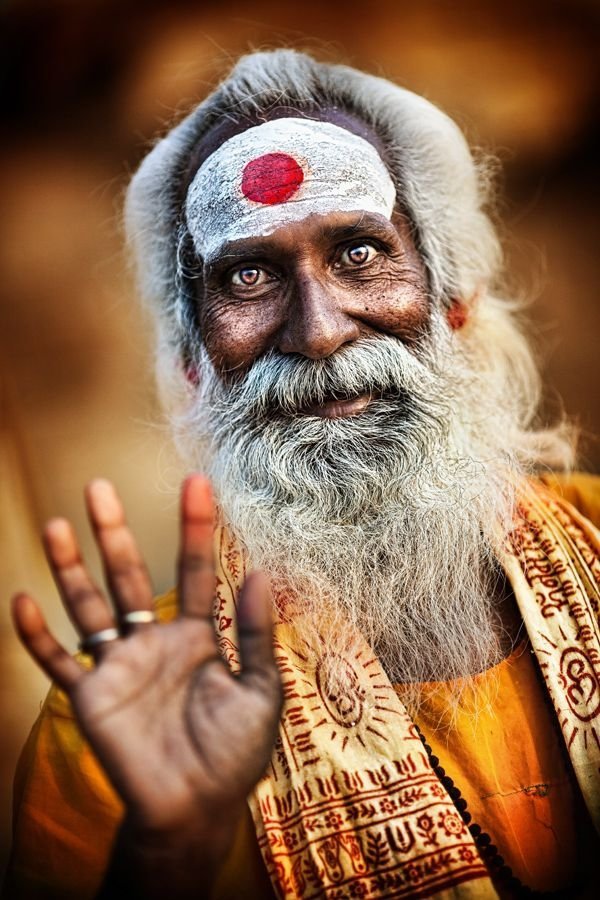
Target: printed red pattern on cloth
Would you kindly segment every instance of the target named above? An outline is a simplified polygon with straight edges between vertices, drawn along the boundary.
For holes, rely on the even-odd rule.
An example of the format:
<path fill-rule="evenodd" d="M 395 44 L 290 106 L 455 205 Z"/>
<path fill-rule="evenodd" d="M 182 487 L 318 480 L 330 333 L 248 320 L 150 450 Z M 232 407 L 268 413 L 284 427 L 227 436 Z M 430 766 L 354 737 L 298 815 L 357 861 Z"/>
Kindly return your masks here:
<path fill-rule="evenodd" d="M 345 693 L 325 693 L 318 682 L 327 650 L 300 644 L 290 624 L 279 627 L 275 648 L 283 678 L 285 702 L 279 738 L 269 772 L 256 791 L 262 827 L 258 829 L 259 845 L 280 897 L 314 898 L 431 896 L 466 880 L 488 878 L 469 832 L 430 766 L 418 735 L 376 659 L 372 657 L 366 645 L 344 662 L 350 672 Z"/>
<path fill-rule="evenodd" d="M 330 690 L 326 671 L 333 661 L 323 641 L 312 647 L 298 639 L 292 618 L 276 625 L 276 653 L 283 681 L 284 701 L 280 730 L 269 768 L 250 799 L 259 845 L 275 891 L 280 898 L 367 898 L 481 898 L 498 897 L 469 832 L 431 766 L 413 724 L 376 658 L 358 635 L 354 655 L 343 659 L 346 675 L 344 690 Z M 569 505 L 555 500 L 543 487 L 524 485 L 521 491 L 520 519 L 502 558 L 560 722 L 575 771 L 593 820 L 600 820 L 600 658 L 598 532 Z M 244 561 L 223 528 L 217 532 L 218 570 L 217 607 L 221 651 L 234 668 L 239 665 L 235 629 L 235 601 L 244 573 Z"/>
<path fill-rule="evenodd" d="M 600 830 L 600 652 L 600 536 L 598 530 L 566 502 L 557 498 L 539 483 L 523 490 L 519 524 L 512 534 L 505 564 L 534 650 L 560 724 L 573 767 L 592 819 Z"/>
<path fill-rule="evenodd" d="M 478 886 L 464 896 L 497 897 L 471 836 L 430 765 L 417 732 L 376 658 L 363 640 L 351 659 L 343 659 L 347 677 L 344 691 L 328 690 L 328 669 L 334 661 L 322 643 L 314 648 L 303 643 L 295 635 L 293 620 L 276 624 L 275 650 L 283 680 L 284 704 L 279 735 L 267 774 L 258 785 L 250 801 L 259 845 L 276 894 L 282 898 L 359 898 L 439 896 L 459 884 Z M 218 529 L 215 537 L 218 565 L 216 604 L 220 650 L 235 671 L 239 666 L 235 620 L 235 599 L 245 574 L 245 563 L 226 529 Z"/>

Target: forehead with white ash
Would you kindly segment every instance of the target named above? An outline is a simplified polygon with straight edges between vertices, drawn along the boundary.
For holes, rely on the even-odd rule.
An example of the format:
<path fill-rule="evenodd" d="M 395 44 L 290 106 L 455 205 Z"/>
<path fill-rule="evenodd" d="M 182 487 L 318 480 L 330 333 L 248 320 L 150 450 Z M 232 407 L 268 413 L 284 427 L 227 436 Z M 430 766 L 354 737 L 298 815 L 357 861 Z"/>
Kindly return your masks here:
<path fill-rule="evenodd" d="M 391 218 L 396 199 L 396 189 L 388 171 L 376 148 L 364 138 L 330 122 L 291 117 L 276 119 L 247 129 L 224 142 L 201 165 L 190 185 L 185 204 L 186 221 L 197 253 L 206 261 L 214 258 L 223 244 L 250 237 L 268 235 L 283 225 L 299 221 L 313 214 L 324 215 L 333 212 L 373 212 Z"/>

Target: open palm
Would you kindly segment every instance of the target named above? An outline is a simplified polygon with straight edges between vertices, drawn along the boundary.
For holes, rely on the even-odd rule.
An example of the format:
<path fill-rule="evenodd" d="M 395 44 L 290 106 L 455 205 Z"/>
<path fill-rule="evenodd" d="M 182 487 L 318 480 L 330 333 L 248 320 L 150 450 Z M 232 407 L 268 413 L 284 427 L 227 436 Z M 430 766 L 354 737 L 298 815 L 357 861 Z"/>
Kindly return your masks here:
<path fill-rule="evenodd" d="M 38 664 L 69 696 L 81 728 L 123 800 L 129 817 L 151 831 L 173 831 L 196 818 L 208 822 L 218 809 L 241 810 L 245 798 L 266 767 L 275 737 L 280 707 L 280 685 L 272 649 L 271 618 L 267 586 L 260 572 L 248 576 L 239 600 L 238 626 L 242 669 L 235 677 L 218 654 L 212 611 L 215 586 L 213 547 L 214 510 L 209 483 L 197 475 L 186 480 L 182 495 L 181 547 L 178 565 L 179 614 L 173 621 L 160 625 L 152 620 L 152 591 L 147 571 L 125 520 L 122 506 L 111 484 L 101 480 L 91 483 L 86 494 L 88 509 L 104 565 L 114 611 L 92 581 L 82 561 L 72 527 L 66 520 L 54 519 L 45 527 L 45 547 L 66 608 L 85 645 L 92 649 L 95 665 L 88 671 L 70 656 L 50 633 L 35 602 L 24 593 L 14 599 L 14 618 L 20 637 Z"/>

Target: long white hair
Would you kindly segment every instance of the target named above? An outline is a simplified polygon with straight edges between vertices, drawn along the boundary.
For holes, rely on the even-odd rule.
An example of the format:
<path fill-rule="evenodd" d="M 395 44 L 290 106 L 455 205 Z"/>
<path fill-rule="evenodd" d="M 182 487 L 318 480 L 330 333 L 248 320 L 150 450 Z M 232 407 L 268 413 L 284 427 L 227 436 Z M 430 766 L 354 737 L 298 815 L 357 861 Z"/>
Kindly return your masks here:
<path fill-rule="evenodd" d="M 414 683 L 460 679 L 490 666 L 501 657 L 502 628 L 495 606 L 501 574 L 496 563 L 497 549 L 512 522 L 515 480 L 544 467 L 567 467 L 572 460 L 573 444 L 566 423 L 544 428 L 537 422 L 541 385 L 532 353 L 518 323 L 518 305 L 500 295 L 501 253 L 486 207 L 489 188 L 488 168 L 475 161 L 455 123 L 427 101 L 386 81 L 344 67 L 319 64 L 306 55 L 286 50 L 245 56 L 212 95 L 155 147 L 132 180 L 127 199 L 126 222 L 143 294 L 157 320 L 159 382 L 183 450 L 212 477 L 222 509 L 255 564 L 269 571 L 280 610 L 290 601 L 308 624 L 305 638 L 328 629 L 328 645 L 342 653 L 351 630 L 358 628 L 379 654 L 391 678 Z M 337 108 L 365 122 L 377 135 L 427 273 L 432 325 L 414 353 L 392 336 L 358 341 L 327 359 L 314 361 L 272 352 L 257 360 L 240 384 L 225 386 L 211 364 L 198 331 L 196 302 L 187 282 L 186 233 L 181 211 L 190 156 L 198 142 L 224 116 L 255 121 L 279 106 L 299 111 Z M 298 414 L 307 400 L 367 391 L 377 398 L 360 417 L 331 421 Z M 451 331 L 446 314 L 457 300 L 469 310 L 463 329 Z M 193 385 L 183 372 L 194 366 L 200 383 Z M 418 690 L 408 701 L 418 703 Z"/>
<path fill-rule="evenodd" d="M 387 81 L 347 67 L 320 63 L 303 53 L 290 50 L 253 53 L 241 58 L 218 88 L 152 148 L 130 183 L 125 204 L 125 226 L 142 296 L 155 317 L 157 336 L 157 371 L 159 388 L 167 408 L 184 406 L 190 396 L 182 365 L 198 335 L 195 302 L 186 283 L 182 252 L 185 228 L 182 220 L 183 188 L 190 157 L 199 140 L 224 119 L 266 118 L 272 108 L 285 107 L 308 113 L 315 108 L 339 108 L 363 120 L 380 138 L 400 202 L 413 227 L 414 238 L 426 266 L 432 303 L 444 308 L 457 299 L 472 303 L 469 322 L 461 337 L 475 367 L 493 377 L 517 411 L 511 436 L 515 453 L 528 469 L 568 467 L 572 460 L 572 433 L 563 421 L 551 428 L 539 426 L 540 380 L 532 352 L 519 324 L 519 304 L 503 296 L 501 289 L 501 247 L 487 211 L 491 187 L 490 168 L 483 156 L 476 161 L 456 123 L 427 100 Z"/>

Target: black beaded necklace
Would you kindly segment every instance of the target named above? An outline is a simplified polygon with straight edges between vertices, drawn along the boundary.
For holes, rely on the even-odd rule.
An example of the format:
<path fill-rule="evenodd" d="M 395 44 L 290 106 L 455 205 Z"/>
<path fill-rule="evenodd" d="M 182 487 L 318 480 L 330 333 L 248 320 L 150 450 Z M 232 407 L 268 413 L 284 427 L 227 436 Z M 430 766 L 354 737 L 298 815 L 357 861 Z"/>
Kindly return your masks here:
<path fill-rule="evenodd" d="M 528 887 L 515 875 L 512 870 L 505 862 L 491 838 L 477 823 L 473 822 L 472 817 L 468 810 L 466 801 L 452 779 L 440 764 L 439 758 L 435 755 L 419 727 L 415 724 L 416 730 L 427 754 L 431 765 L 436 775 L 448 793 L 463 821 L 469 830 L 480 854 L 496 887 L 516 898 L 558 898 L 567 896 L 564 890 L 554 891 L 538 891 Z"/>

